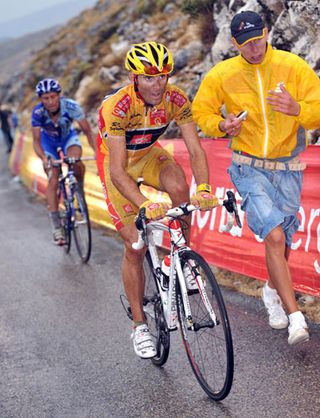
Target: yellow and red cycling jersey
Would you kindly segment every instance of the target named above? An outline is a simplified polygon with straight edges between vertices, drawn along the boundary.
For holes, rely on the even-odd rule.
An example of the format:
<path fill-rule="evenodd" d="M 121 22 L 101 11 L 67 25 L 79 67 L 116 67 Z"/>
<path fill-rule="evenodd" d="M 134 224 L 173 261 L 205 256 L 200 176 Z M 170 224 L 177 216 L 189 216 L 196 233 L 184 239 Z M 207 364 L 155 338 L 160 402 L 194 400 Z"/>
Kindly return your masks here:
<path fill-rule="evenodd" d="M 187 123 L 192 122 L 191 105 L 189 100 L 185 93 L 177 87 L 171 84 L 167 84 L 161 103 L 152 107 L 146 106 L 144 102 L 135 91 L 132 83 L 118 90 L 114 93 L 106 96 L 99 110 L 98 119 L 99 132 L 98 137 L 98 150 L 108 158 L 108 141 L 110 137 L 123 137 L 126 143 L 126 147 L 128 154 L 128 163 L 132 164 L 136 161 L 140 160 L 156 144 L 158 139 L 166 130 L 170 122 L 174 120 L 179 126 Z"/>
<path fill-rule="evenodd" d="M 320 126 L 320 81 L 318 76 L 305 61 L 296 55 L 287 51 L 275 50 L 268 44 L 267 51 L 263 61 L 259 64 L 250 64 L 240 55 L 221 62 L 214 66 L 204 78 L 193 102 L 192 109 L 194 120 L 206 135 L 213 136 L 224 136 L 226 133 L 221 132 L 218 125 L 222 119 L 221 112 L 221 106 L 225 107 L 227 113 L 237 114 L 241 111 L 248 110 L 247 120 L 242 123 L 241 130 L 238 136 L 232 138 L 231 148 L 236 151 L 241 151 L 257 157 L 270 159 L 291 158 L 299 154 L 307 145 L 305 137 L 296 135 L 300 126 L 306 129 L 313 129 Z M 273 110 L 267 99 L 269 90 L 276 90 L 279 84 L 283 84 L 288 92 L 300 105 L 300 114 L 296 116 L 290 116 Z"/>

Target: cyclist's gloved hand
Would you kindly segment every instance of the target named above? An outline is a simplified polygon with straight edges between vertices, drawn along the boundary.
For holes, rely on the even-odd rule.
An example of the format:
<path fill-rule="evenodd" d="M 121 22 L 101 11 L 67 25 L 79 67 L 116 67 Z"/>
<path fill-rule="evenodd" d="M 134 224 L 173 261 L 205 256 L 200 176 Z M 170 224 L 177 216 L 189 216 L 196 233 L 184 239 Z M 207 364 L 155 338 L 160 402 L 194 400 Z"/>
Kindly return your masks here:
<path fill-rule="evenodd" d="M 149 200 L 146 200 L 140 207 L 139 209 L 145 208 L 146 210 L 146 218 L 150 220 L 157 220 L 163 218 L 166 214 L 166 213 L 169 208 L 168 204 L 167 204 L 163 202 L 153 202 Z"/>
<path fill-rule="evenodd" d="M 219 205 L 219 200 L 216 196 L 212 194 L 211 190 L 211 186 L 207 184 L 200 184 L 197 188 L 197 190 L 195 194 L 191 197 L 191 203 L 196 206 L 200 208 L 201 211 L 210 210 Z"/>

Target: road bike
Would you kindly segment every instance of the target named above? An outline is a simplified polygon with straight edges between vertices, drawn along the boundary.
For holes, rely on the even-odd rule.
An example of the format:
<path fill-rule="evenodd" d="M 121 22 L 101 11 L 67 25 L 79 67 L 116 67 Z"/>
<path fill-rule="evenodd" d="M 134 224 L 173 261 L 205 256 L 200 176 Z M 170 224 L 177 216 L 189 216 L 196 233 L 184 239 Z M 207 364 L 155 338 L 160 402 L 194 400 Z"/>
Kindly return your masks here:
<path fill-rule="evenodd" d="M 180 327 L 183 342 L 192 369 L 200 385 L 210 398 L 216 401 L 224 399 L 230 392 L 233 380 L 234 363 L 233 346 L 230 325 L 221 290 L 210 267 L 203 257 L 187 246 L 183 231 L 185 223 L 183 218 L 198 208 L 191 204 L 184 204 L 167 210 L 165 221 L 148 221 L 145 216 L 145 209 L 141 209 L 136 221 L 136 225 L 138 232 L 138 241 L 133 244 L 133 248 L 138 249 L 147 248 L 144 261 L 145 289 L 143 304 L 145 314 L 149 328 L 155 342 L 157 353 L 150 361 L 157 366 L 163 366 L 168 359 L 170 347 L 170 333 Z M 235 219 L 238 226 L 241 227 L 235 197 L 232 191 L 227 191 L 227 197 L 221 204 L 228 219 L 224 231 L 229 231 L 232 227 Z M 160 233 L 169 233 L 170 243 L 170 270 L 169 277 L 164 275 L 161 268 L 161 260 L 163 253 L 156 243 L 156 236 Z M 188 290 L 187 282 L 196 281 L 196 289 Z M 128 316 L 132 319 L 130 307 L 126 307 Z"/>
<path fill-rule="evenodd" d="M 88 262 L 91 254 L 92 241 L 91 234 L 91 227 L 88 209 L 83 188 L 80 186 L 74 173 L 74 165 L 80 161 L 95 159 L 91 157 L 85 157 L 77 158 L 65 156 L 61 150 L 58 150 L 60 160 L 50 160 L 53 167 L 59 167 L 59 178 L 58 198 L 60 202 L 59 210 L 61 222 L 65 234 L 64 246 L 66 253 L 69 253 L 71 248 L 72 234 L 73 235 L 77 250 L 81 260 L 84 263 Z M 66 165 L 66 170 L 63 169 L 63 165 Z"/>

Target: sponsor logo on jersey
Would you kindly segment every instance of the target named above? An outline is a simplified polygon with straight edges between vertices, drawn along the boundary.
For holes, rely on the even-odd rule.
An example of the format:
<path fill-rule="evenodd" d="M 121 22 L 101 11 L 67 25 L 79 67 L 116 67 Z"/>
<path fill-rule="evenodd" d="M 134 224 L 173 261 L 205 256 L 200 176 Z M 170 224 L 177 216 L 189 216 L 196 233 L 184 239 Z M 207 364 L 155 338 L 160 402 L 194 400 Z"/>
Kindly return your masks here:
<path fill-rule="evenodd" d="M 34 112 L 35 115 L 42 116 L 44 112 L 44 109 L 42 108 L 37 108 L 39 109 L 35 109 Z"/>
<path fill-rule="evenodd" d="M 131 102 L 131 98 L 127 93 L 126 95 L 122 97 L 120 101 L 118 101 L 113 110 L 112 114 L 117 117 L 123 118 L 127 115 L 126 114 L 130 107 Z"/>
<path fill-rule="evenodd" d="M 69 110 L 69 109 L 72 110 L 77 110 L 79 109 L 79 105 L 75 102 L 70 100 L 71 99 L 67 99 L 64 101 L 66 109 Z"/>
<path fill-rule="evenodd" d="M 125 204 L 123 207 L 123 211 L 124 209 L 125 213 L 129 214 L 134 212 L 133 209 L 132 205 L 129 203 Z"/>
<path fill-rule="evenodd" d="M 149 135 L 134 135 L 130 141 L 130 145 L 138 145 L 151 143 L 152 139 L 152 134 L 147 134 Z"/>
<path fill-rule="evenodd" d="M 186 103 L 187 99 L 183 95 L 176 91 L 168 91 L 166 94 L 166 100 L 167 102 L 171 102 L 178 106 L 179 107 L 181 107 Z"/>
<path fill-rule="evenodd" d="M 150 112 L 150 124 L 160 126 L 167 123 L 167 121 L 165 109 L 157 109 L 155 110 Z"/>
<path fill-rule="evenodd" d="M 117 122 L 114 121 L 110 126 L 110 131 L 113 133 L 118 133 L 119 131 L 123 131 L 123 129 L 121 125 L 121 123 Z"/>
<path fill-rule="evenodd" d="M 180 119 L 181 121 L 192 118 L 192 115 L 191 108 L 192 107 L 188 106 L 181 112 Z"/>

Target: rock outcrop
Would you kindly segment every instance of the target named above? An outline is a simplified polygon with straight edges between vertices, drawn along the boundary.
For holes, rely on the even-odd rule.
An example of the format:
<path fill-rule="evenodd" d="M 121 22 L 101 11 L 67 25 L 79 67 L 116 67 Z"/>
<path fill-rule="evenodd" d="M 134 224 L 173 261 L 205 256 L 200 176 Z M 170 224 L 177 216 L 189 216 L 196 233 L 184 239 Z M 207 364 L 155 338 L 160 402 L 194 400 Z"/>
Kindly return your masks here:
<path fill-rule="evenodd" d="M 262 13 L 270 30 L 270 40 L 274 47 L 289 50 L 301 56 L 320 74 L 320 10 L 318 0 L 291 1 L 287 0 L 200 0 L 176 1 L 138 0 L 132 1 L 120 0 L 116 2 L 108 0 L 99 0 L 94 8 L 85 11 L 77 17 L 69 21 L 44 47 L 26 62 L 23 72 L 13 75 L 4 85 L 0 85 L 0 98 L 2 102 L 19 103 L 19 111 L 23 113 L 27 125 L 31 107 L 35 104 L 34 87 L 37 81 L 44 77 L 54 77 L 59 79 L 66 94 L 74 97 L 82 103 L 94 126 L 96 119 L 96 110 L 105 94 L 109 91 L 127 82 L 127 75 L 123 67 L 124 56 L 130 44 L 147 40 L 157 40 L 166 44 L 173 52 L 175 59 L 175 73 L 172 80 L 187 91 L 191 99 L 194 95 L 203 75 L 217 62 L 237 53 L 230 43 L 230 22 L 233 15 L 242 10 L 253 10 Z"/>

